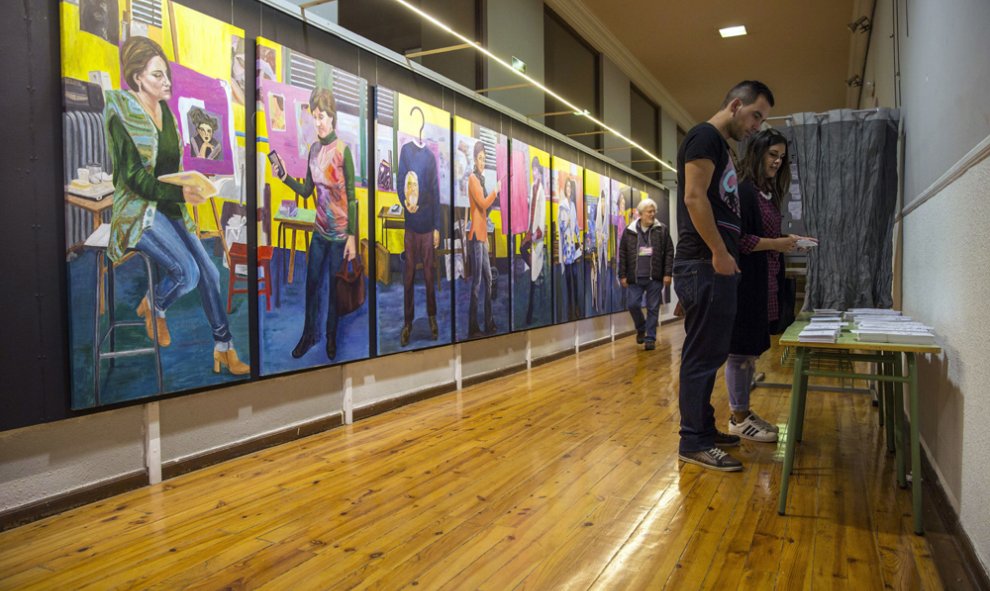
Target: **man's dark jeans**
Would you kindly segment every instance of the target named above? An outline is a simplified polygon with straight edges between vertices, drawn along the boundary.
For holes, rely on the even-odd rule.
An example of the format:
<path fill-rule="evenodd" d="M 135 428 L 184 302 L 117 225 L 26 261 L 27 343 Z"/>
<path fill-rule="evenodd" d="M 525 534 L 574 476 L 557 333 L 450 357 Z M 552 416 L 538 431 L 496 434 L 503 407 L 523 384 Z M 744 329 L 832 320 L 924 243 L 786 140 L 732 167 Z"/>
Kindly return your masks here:
<path fill-rule="evenodd" d="M 679 401 L 681 419 L 679 451 L 684 453 L 706 450 L 714 447 L 716 429 L 711 398 L 717 372 L 728 356 L 737 303 L 738 274 L 729 276 L 716 274 L 709 260 L 674 261 L 673 272 L 674 288 L 685 314 L 685 326 L 686 334 L 682 349 L 680 372 Z"/>

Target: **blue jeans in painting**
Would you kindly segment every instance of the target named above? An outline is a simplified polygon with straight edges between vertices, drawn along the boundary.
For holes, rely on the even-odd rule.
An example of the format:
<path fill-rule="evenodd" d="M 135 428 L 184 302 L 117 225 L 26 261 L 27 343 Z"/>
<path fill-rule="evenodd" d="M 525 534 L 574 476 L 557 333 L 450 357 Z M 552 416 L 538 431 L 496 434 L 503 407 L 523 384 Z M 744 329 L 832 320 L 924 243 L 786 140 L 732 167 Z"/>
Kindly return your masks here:
<path fill-rule="evenodd" d="M 326 318 L 325 331 L 326 342 L 325 353 L 331 361 L 336 355 L 336 343 L 338 319 L 335 303 L 336 276 L 342 266 L 345 242 L 326 240 L 317 233 L 314 233 L 309 246 L 305 287 L 305 313 L 303 330 L 299 342 L 292 352 L 294 358 L 301 357 L 320 340 L 319 322 L 322 316 Z"/>
<path fill-rule="evenodd" d="M 194 290 L 198 290 L 204 311 L 216 342 L 229 342 L 232 338 L 226 314 L 219 290 L 219 272 L 200 241 L 188 231 L 181 220 L 174 220 L 160 213 L 155 215 L 152 225 L 145 229 L 136 248 L 149 255 L 164 275 L 156 285 L 155 306 L 158 311 L 167 311 L 178 298 Z"/>

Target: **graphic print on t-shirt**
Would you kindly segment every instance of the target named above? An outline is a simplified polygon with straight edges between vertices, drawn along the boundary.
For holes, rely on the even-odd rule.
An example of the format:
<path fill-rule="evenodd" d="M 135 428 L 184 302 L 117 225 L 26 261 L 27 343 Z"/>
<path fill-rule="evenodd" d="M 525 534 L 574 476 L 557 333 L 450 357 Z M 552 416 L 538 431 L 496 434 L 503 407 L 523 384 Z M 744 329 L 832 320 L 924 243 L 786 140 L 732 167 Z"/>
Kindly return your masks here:
<path fill-rule="evenodd" d="M 738 194 L 738 177 L 730 154 L 720 184 L 720 196 L 722 200 L 737 216 L 740 214 Z"/>

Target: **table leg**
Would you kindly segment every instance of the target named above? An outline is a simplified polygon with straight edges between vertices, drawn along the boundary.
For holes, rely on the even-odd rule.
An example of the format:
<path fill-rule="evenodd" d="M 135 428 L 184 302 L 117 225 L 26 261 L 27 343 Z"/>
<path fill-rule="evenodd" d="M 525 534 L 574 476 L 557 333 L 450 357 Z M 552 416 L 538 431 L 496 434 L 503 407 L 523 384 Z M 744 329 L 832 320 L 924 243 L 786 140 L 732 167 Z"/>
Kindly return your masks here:
<path fill-rule="evenodd" d="M 800 414 L 801 400 L 806 394 L 806 379 L 804 379 L 804 367 L 807 349 L 803 347 L 797 347 L 792 386 L 790 416 L 786 434 L 784 463 L 782 467 L 778 514 L 783 515 L 785 514 L 789 478 L 792 471 L 796 441 L 796 429 L 801 419 Z"/>
<path fill-rule="evenodd" d="M 882 428 L 885 426 L 885 404 L 883 392 L 883 381 L 876 381 L 876 405 L 878 408 L 878 426 Z M 881 364 L 877 364 L 877 372 L 882 374 Z"/>
<path fill-rule="evenodd" d="M 799 406 L 798 410 L 799 414 L 794 433 L 795 433 L 795 441 L 800 443 L 803 439 L 803 429 L 806 406 L 807 394 L 808 376 L 804 373 L 803 368 L 799 379 L 800 383 L 800 389 L 801 395 L 799 399 Z M 804 364 L 807 365 L 808 356 L 806 353 Z"/>
<path fill-rule="evenodd" d="M 913 515 L 914 519 L 914 530 L 917 535 L 923 535 L 924 531 L 922 523 L 922 491 L 921 486 L 922 480 L 920 450 L 920 418 L 918 394 L 918 382 L 916 356 L 913 352 L 906 352 L 909 391 L 910 419 L 911 435 L 912 485 Z"/>
<path fill-rule="evenodd" d="M 288 282 L 290 285 L 293 281 L 294 271 L 294 262 L 296 250 L 296 246 L 297 230 L 293 228 L 292 231 L 292 236 L 290 248 L 289 266 L 288 271 Z"/>
<path fill-rule="evenodd" d="M 904 453 L 904 447 L 903 424 L 904 420 L 903 409 L 903 383 L 890 382 L 893 390 L 893 402 L 887 414 L 893 414 L 894 424 L 893 436 L 898 485 L 902 488 L 906 488 L 906 459 Z M 901 353 L 894 354 L 892 376 L 903 376 Z"/>
<path fill-rule="evenodd" d="M 885 411 L 885 420 L 884 424 L 886 439 L 886 443 L 888 452 L 896 452 L 895 431 L 895 422 L 896 418 L 899 413 L 895 398 L 896 385 L 892 382 L 884 381 L 882 384 L 882 388 Z M 890 376 L 894 375 L 893 364 L 889 362 L 883 362 L 881 365 L 881 375 Z"/>

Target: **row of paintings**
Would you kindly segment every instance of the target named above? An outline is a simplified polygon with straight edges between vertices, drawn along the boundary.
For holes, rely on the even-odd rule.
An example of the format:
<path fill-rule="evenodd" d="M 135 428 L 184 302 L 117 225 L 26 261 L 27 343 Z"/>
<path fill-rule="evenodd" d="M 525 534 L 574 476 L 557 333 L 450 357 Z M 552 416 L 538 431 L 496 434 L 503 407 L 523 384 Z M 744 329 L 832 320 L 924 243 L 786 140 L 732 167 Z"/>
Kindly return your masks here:
<path fill-rule="evenodd" d="M 255 240 L 248 241 L 244 170 L 247 151 L 243 30 L 165 0 L 157 21 L 137 23 L 137 16 L 118 11 L 120 27 L 97 36 L 85 26 L 86 0 L 62 2 L 63 72 L 66 79 L 66 199 L 74 409 L 86 408 L 221 384 L 250 377 L 250 347 L 258 347 L 259 375 L 271 375 L 539 327 L 624 310 L 623 292 L 615 276 L 618 240 L 646 193 L 432 105 L 380 85 L 373 89 L 362 77 L 264 38 L 257 38 L 255 139 L 258 226 Z M 258 335 L 249 334 L 248 248 L 257 252 Z M 229 39 L 229 46 L 210 52 L 194 44 L 193 35 Z M 86 100 L 68 100 L 73 81 L 78 81 Z M 89 225 L 68 223 L 72 213 L 90 213 Z"/>

